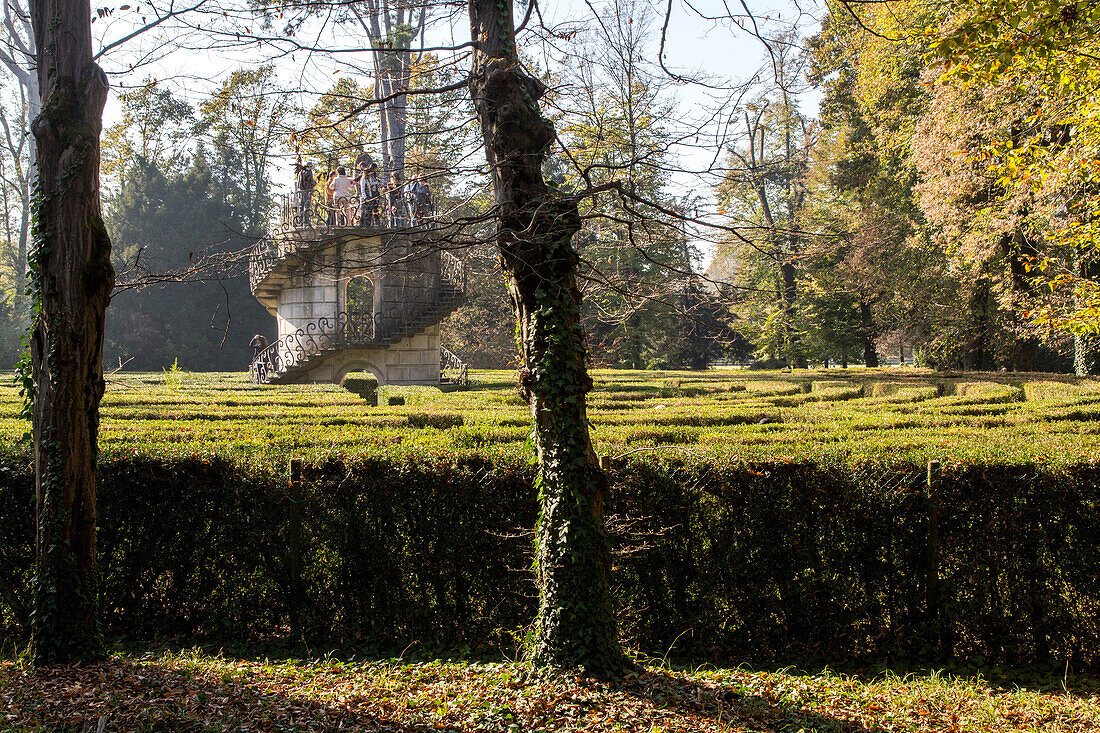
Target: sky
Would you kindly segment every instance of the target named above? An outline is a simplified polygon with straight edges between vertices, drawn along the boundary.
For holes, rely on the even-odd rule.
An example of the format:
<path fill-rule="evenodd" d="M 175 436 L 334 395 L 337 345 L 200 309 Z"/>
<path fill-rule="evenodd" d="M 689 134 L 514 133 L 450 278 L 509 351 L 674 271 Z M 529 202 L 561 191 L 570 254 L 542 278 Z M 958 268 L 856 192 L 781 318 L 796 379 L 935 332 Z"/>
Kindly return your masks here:
<path fill-rule="evenodd" d="M 717 211 L 712 192 L 718 173 L 700 174 L 722 162 L 716 121 L 736 122 L 734 100 L 739 99 L 737 87 L 756 78 L 758 90 L 772 75 L 770 51 L 754 34 L 769 35 L 794 25 L 803 39 L 816 30 L 824 4 L 786 0 L 750 1 L 753 17 L 747 18 L 739 6 L 731 6 L 721 0 L 672 0 L 664 51 L 666 67 L 677 76 L 704 79 L 706 86 L 669 79 L 666 95 L 676 101 L 676 118 L 669 123 L 690 131 L 706 118 L 713 136 L 687 137 L 674 153 L 681 171 L 672 175 L 671 195 L 696 199 L 704 217 Z M 233 70 L 272 60 L 270 49 L 251 48 L 234 51 L 180 50 L 169 53 L 158 51 L 180 40 L 186 45 L 199 45 L 200 30 L 192 30 L 193 43 L 178 29 L 166 30 L 169 24 L 108 51 L 101 60 L 116 91 L 140 85 L 151 76 L 168 85 L 179 97 L 196 104 Z M 358 75 L 354 67 L 369 68 L 369 54 L 363 51 L 333 55 L 298 52 L 274 58 L 280 77 L 293 86 L 318 93 L 326 91 L 340 74 Z M 98 8 L 93 30 L 103 45 L 128 34 L 150 10 L 138 0 Z M 538 6 L 546 26 L 563 32 L 592 30 L 598 0 L 568 0 Z M 463 4 L 458 3 L 450 17 L 437 19 L 426 39 L 429 45 L 451 46 L 469 40 L 468 21 Z M 329 25 L 303 28 L 296 37 L 334 50 L 362 47 L 367 41 L 346 28 L 333 34 Z M 553 48 L 564 44 L 528 32 L 520 40 L 524 50 L 538 63 L 552 70 L 563 61 Z M 657 45 L 666 9 L 664 2 L 650 4 L 653 36 L 648 52 L 651 62 L 657 59 Z M 815 116 L 820 94 L 811 88 L 799 94 L 799 105 L 806 116 Z M 121 118 L 117 94 L 111 94 L 105 114 L 105 127 Z M 279 159 L 276 184 L 290 181 L 290 156 Z M 311 105 L 310 93 L 298 93 L 297 104 Z M 187 0 L 158 0 L 186 7 Z M 516 14 L 521 18 L 525 7 L 517 4 Z M 743 15 L 729 17 L 731 7 Z M 145 61 L 130 69 L 138 58 Z"/>
<path fill-rule="evenodd" d="M 737 27 L 737 21 L 719 17 L 728 12 L 724 1 L 707 0 L 689 5 L 681 0 L 673 0 L 666 40 L 665 56 L 668 69 L 686 76 L 702 73 L 712 79 L 739 82 L 768 73 L 768 51 L 758 39 Z M 174 91 L 197 100 L 231 70 L 268 60 L 264 51 L 253 49 L 242 52 L 177 51 L 163 56 L 153 49 L 162 41 L 181 36 L 178 32 L 157 30 L 109 50 L 100 61 L 109 74 L 115 90 L 135 87 L 151 76 L 173 84 Z M 777 29 L 780 24 L 798 23 L 804 35 L 813 32 L 824 6 L 814 3 L 800 5 L 784 0 L 748 3 L 761 29 Z M 280 73 L 288 79 L 300 78 L 307 87 L 312 82 L 320 93 L 330 84 L 333 61 L 300 52 L 276 60 Z M 105 5 L 113 14 L 98 18 L 93 27 L 101 46 L 130 32 L 139 18 L 147 17 L 140 0 Z M 568 0 L 539 7 L 548 26 L 584 29 L 592 25 L 593 8 L 600 4 L 586 0 Z M 458 12 L 436 24 L 427 42 L 442 45 L 467 41 L 469 32 L 465 12 Z M 709 103 L 711 96 L 704 89 L 690 84 L 678 84 L 675 92 L 686 108 Z M 346 32 L 337 37 L 327 34 L 317 35 L 318 42 L 334 47 L 363 45 L 366 40 Z M 117 95 L 110 96 L 104 122 L 108 125 L 120 118 Z M 813 92 L 803 95 L 803 111 L 812 114 L 818 98 Z M 665 3 L 651 3 L 658 31 L 665 9 Z M 524 48 L 540 61 L 550 58 L 536 45 Z M 340 57 L 366 64 L 367 53 L 353 53 Z M 147 60 L 132 70 L 128 69 L 139 58 Z M 165 0 L 186 7 L 187 1 Z M 310 38 L 309 31 L 298 34 L 301 39 Z M 711 21 L 700 14 L 716 16 Z M 523 41 L 534 42 L 529 35 Z"/>

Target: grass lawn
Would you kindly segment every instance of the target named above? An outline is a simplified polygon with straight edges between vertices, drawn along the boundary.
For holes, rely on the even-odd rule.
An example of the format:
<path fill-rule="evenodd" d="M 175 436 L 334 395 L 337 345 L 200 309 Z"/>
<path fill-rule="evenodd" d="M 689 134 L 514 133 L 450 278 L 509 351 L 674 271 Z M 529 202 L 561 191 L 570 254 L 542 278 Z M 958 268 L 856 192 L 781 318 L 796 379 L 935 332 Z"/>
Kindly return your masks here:
<path fill-rule="evenodd" d="M 632 731 L 639 733 L 713 731 L 1028 731 L 1052 733 L 1100 730 L 1100 702 L 1094 681 L 1051 679 L 1023 686 L 938 674 L 848 676 L 827 671 L 814 674 L 736 669 L 673 670 L 649 667 L 612 686 L 562 673 L 531 676 L 521 665 L 510 663 L 371 661 L 255 661 L 193 651 L 119 655 L 100 665 L 32 671 L 14 662 L 0 663 L 0 730 L 63 731 L 101 730 L 120 731 L 312 731 L 316 730 L 445 731 Z"/>
<path fill-rule="evenodd" d="M 948 375 L 918 370 L 829 370 L 792 372 L 667 372 L 595 371 L 596 387 L 588 399 L 593 435 L 600 454 L 696 457 L 703 459 L 818 460 L 853 463 L 920 461 L 1077 463 L 1097 460 L 1096 437 L 1100 430 L 1100 381 L 1053 375 L 980 374 Z M 111 376 L 102 408 L 101 444 L 105 454 L 222 455 L 245 461 L 283 465 L 287 455 L 317 458 L 363 454 L 474 453 L 502 457 L 529 456 L 530 415 L 515 393 L 513 372 L 474 371 L 470 390 L 445 394 L 434 388 L 382 388 L 382 407 L 368 407 L 359 397 L 333 385 L 263 386 L 250 384 L 243 374 L 119 373 Z M 27 425 L 18 417 L 19 399 L 14 387 L 0 386 L 0 450 L 28 456 L 29 447 L 17 444 Z M 388 397 L 404 397 L 404 405 L 387 406 Z"/>

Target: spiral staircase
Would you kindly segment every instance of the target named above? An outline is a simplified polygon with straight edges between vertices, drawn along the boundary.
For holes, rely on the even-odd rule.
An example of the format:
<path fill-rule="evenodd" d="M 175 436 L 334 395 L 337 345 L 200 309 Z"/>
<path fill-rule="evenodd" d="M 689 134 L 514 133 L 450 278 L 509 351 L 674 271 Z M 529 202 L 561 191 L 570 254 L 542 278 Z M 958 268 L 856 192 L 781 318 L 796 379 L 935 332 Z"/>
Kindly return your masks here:
<path fill-rule="evenodd" d="M 434 384 L 447 389 L 467 382 L 467 365 L 439 343 L 438 324 L 465 302 L 467 282 L 462 262 L 445 250 L 440 227 L 423 223 L 398 230 L 352 226 L 323 211 L 304 218 L 284 201 L 282 224 L 274 235 L 255 244 L 248 260 L 252 294 L 278 319 L 279 337 L 252 360 L 249 371 L 252 382 L 276 384 L 328 381 L 338 382 L 346 372 L 359 368 L 373 372 L 383 384 Z M 357 276 L 368 277 L 377 296 L 370 311 L 349 307 L 345 293 L 349 280 Z"/>

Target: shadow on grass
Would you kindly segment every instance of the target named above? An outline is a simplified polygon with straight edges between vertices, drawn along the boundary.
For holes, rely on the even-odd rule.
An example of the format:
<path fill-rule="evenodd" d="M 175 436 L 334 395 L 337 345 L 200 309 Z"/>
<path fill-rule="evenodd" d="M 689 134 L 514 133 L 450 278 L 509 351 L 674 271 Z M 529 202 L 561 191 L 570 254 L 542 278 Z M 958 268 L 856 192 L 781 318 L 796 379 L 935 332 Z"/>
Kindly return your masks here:
<path fill-rule="evenodd" d="M 80 732 L 102 730 L 197 733 L 217 730 L 382 731 L 485 731 L 552 730 L 629 731 L 723 729 L 730 724 L 757 731 L 813 731 L 817 733 L 882 733 L 881 729 L 807 710 L 756 695 L 742 695 L 734 688 L 690 681 L 662 672 L 648 672 L 609 689 L 565 675 L 544 685 L 533 683 L 498 684 L 489 669 L 473 694 L 461 684 L 471 670 L 441 676 L 438 666 L 348 667 L 335 662 L 284 667 L 195 654 L 142 660 L 116 658 L 102 664 L 35 670 L 0 665 L 0 707 L 8 716 L 3 724 L 15 730 Z M 605 706 L 627 712 L 625 720 L 589 713 Z M 520 707 L 541 711 L 534 719 L 511 714 L 521 699 Z M 642 706 L 621 705 L 629 698 Z"/>
<path fill-rule="evenodd" d="M 119 654 L 132 657 L 178 656 L 192 654 L 200 654 L 246 662 L 269 661 L 273 663 L 301 664 L 319 661 L 329 661 L 343 664 L 376 663 L 414 664 L 435 662 L 450 663 L 513 663 L 520 657 L 515 650 L 500 643 L 487 642 L 473 646 L 454 647 L 427 645 L 415 640 L 381 644 L 364 642 L 305 642 L 285 636 L 250 641 L 236 640 L 172 638 L 131 639 L 113 638 L 108 648 Z"/>
<path fill-rule="evenodd" d="M 0 730 L 96 731 L 102 720 L 103 730 L 204 732 L 216 730 L 246 730 L 464 731 L 550 730 L 627 731 L 642 733 L 653 730 L 685 731 L 743 729 L 755 731 L 834 733 L 885 733 L 863 706 L 867 696 L 846 693 L 842 684 L 835 704 L 829 687 L 795 684 L 785 675 L 694 675 L 695 679 L 663 670 L 647 670 L 609 687 L 572 674 L 528 675 L 521 664 L 472 664 L 461 656 L 419 656 L 421 660 L 328 654 L 321 660 L 305 661 L 286 655 L 208 653 L 194 648 L 180 651 L 134 651 L 101 664 L 30 670 L 15 662 L 0 662 Z M 866 671 L 851 678 L 879 682 L 886 674 Z M 1005 714 L 1028 713 L 1030 703 L 1009 704 Z M 893 706 L 895 714 L 916 711 L 905 698 Z M 1076 710 L 1067 708 L 1060 719 L 1075 720 Z M 941 719 L 921 712 L 932 724 Z"/>
<path fill-rule="evenodd" d="M 106 730 L 195 733 L 218 730 L 280 730 L 323 731 L 334 730 L 429 732 L 439 728 L 402 721 L 370 704 L 369 697 L 337 689 L 320 696 L 314 683 L 317 678 L 326 679 L 324 669 L 307 675 L 256 676 L 254 669 L 237 670 L 232 661 L 203 665 L 144 663 L 115 659 L 100 664 L 31 670 L 0 666 L 0 707 L 7 715 L 0 728 L 10 730 L 78 732 Z"/>
<path fill-rule="evenodd" d="M 751 730 L 802 731 L 817 733 L 887 733 L 879 726 L 869 727 L 861 722 L 835 717 L 758 695 L 743 694 L 735 688 L 687 680 L 659 671 L 645 671 L 637 677 L 623 683 L 622 688 L 625 692 L 646 701 L 655 708 L 675 710 L 684 714 L 707 718 L 720 725 L 738 724 Z"/>

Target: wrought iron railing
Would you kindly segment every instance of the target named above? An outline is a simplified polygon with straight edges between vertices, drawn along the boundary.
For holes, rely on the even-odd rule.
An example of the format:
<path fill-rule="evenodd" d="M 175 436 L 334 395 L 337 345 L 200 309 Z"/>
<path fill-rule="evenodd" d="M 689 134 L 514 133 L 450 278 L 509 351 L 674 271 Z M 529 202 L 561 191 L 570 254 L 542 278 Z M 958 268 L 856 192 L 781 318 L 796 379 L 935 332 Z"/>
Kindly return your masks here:
<path fill-rule="evenodd" d="M 350 227 L 399 229 L 425 226 L 437 221 L 434 208 L 430 200 L 419 199 L 404 193 L 396 197 L 384 191 L 381 196 L 363 199 L 358 194 L 334 199 L 323 196 L 318 188 L 310 192 L 297 191 L 279 196 L 280 212 L 277 228 L 283 230 L 342 228 Z"/>
<path fill-rule="evenodd" d="M 454 255 L 446 251 L 440 251 L 440 268 L 441 282 L 446 284 L 455 291 L 465 294 L 467 289 L 467 278 L 464 267 L 464 263 Z"/>
<path fill-rule="evenodd" d="M 280 195 L 280 213 L 278 228 L 282 230 L 309 228 L 330 228 L 360 226 L 361 218 L 361 202 L 358 196 L 340 197 L 334 200 L 324 198 L 316 193 L 308 197 L 301 192 Z M 362 226 L 378 226 L 369 222 Z"/>
<path fill-rule="evenodd" d="M 298 193 L 284 194 L 280 198 L 280 217 L 275 231 L 285 234 L 292 232 L 315 232 L 352 227 L 377 229 L 386 226 L 396 229 L 408 228 L 408 220 L 399 217 L 381 218 L 369 207 L 365 212 L 358 197 L 340 198 L 331 207 L 316 195 L 303 207 Z M 277 235 L 257 241 L 252 248 L 249 261 L 249 274 L 250 286 L 253 291 L 280 261 L 295 254 L 300 248 L 312 245 L 312 240 Z M 463 282 L 461 290 L 465 290 L 465 278 L 459 259 L 450 256 L 444 258 L 443 268 L 457 268 Z M 413 226 L 428 225 L 429 218 L 413 218 Z"/>
<path fill-rule="evenodd" d="M 447 348 L 440 346 L 440 377 L 442 382 L 466 386 L 469 384 L 468 371 L 468 365 Z"/>
<path fill-rule="evenodd" d="M 373 319 L 355 322 L 350 330 L 347 326 L 352 318 L 346 313 L 339 313 L 332 317 L 322 317 L 279 339 L 255 356 L 250 366 L 250 376 L 253 382 L 264 383 L 279 375 L 291 370 L 328 350 L 347 344 L 347 333 L 363 335 L 369 331 L 370 335 L 364 343 L 373 343 Z"/>
<path fill-rule="evenodd" d="M 315 320 L 274 342 L 255 356 L 250 364 L 249 372 L 251 380 L 256 383 L 266 383 L 279 376 L 304 366 L 317 356 L 348 348 L 385 348 L 399 341 L 415 335 L 431 324 L 437 322 L 442 315 L 441 311 L 429 310 L 413 318 L 395 308 L 382 313 L 362 314 L 342 312 Z M 465 378 L 465 365 L 455 356 L 449 352 L 449 361 L 441 356 L 441 369 L 458 370 L 453 376 Z"/>
<path fill-rule="evenodd" d="M 356 318 L 354 314 L 340 313 L 331 318 L 322 318 L 284 337 L 257 354 L 250 364 L 250 378 L 253 383 L 267 383 L 279 376 L 305 365 L 315 357 L 329 351 L 355 347 L 386 346 L 393 342 L 393 336 L 408 337 L 392 334 L 390 339 L 377 336 L 380 326 L 386 321 L 377 317 Z M 469 384 L 468 365 L 450 350 L 440 346 L 440 382 L 465 386 Z"/>
<path fill-rule="evenodd" d="M 250 288 L 254 293 L 256 288 L 281 259 L 294 251 L 293 247 L 280 247 L 281 240 L 264 239 L 256 242 L 251 249 L 249 260 L 249 276 Z"/>
<path fill-rule="evenodd" d="M 254 357 L 249 370 L 253 382 L 265 383 L 277 376 L 305 365 L 310 360 L 327 352 L 348 348 L 385 348 L 403 339 L 415 335 L 427 327 L 440 321 L 465 295 L 466 279 L 463 263 L 451 254 L 443 252 L 440 257 L 445 266 L 441 266 L 441 278 L 446 287 L 437 302 L 424 304 L 421 310 L 411 313 L 406 306 L 393 305 L 383 311 L 371 314 L 342 312 L 315 320 L 276 341 Z M 465 365 L 452 354 L 455 364 L 447 369 L 464 369 Z"/>
<path fill-rule="evenodd" d="M 449 252 L 445 251 L 441 251 L 440 273 L 442 281 L 449 284 L 453 288 L 462 293 L 466 293 L 467 283 L 467 278 L 464 267 L 464 263 L 458 258 Z"/>

